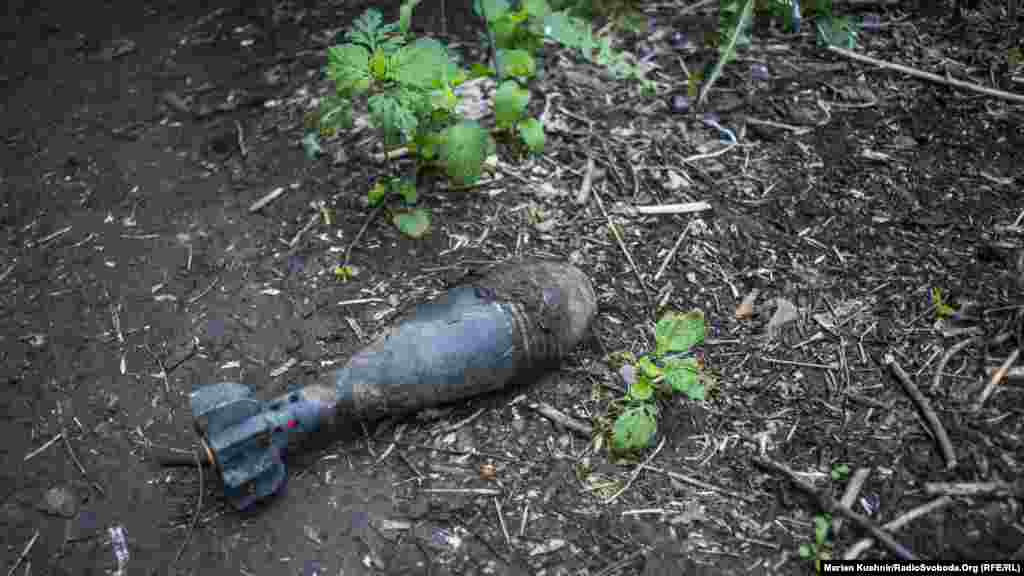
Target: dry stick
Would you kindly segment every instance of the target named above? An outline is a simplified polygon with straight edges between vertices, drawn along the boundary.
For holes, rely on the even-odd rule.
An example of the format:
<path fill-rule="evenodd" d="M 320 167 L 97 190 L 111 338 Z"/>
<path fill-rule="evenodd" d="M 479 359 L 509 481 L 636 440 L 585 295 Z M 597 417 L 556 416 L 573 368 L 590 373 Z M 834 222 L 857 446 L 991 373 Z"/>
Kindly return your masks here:
<path fill-rule="evenodd" d="M 583 179 L 580 187 L 575 197 L 575 203 L 578 205 L 583 205 L 588 202 L 591 193 L 595 168 L 595 162 L 593 156 L 588 158 L 588 159 Z"/>
<path fill-rule="evenodd" d="M 952 357 L 971 344 L 981 340 L 981 337 L 976 336 L 962 341 L 950 347 L 940 360 L 935 373 L 931 387 L 929 391 L 934 393 L 940 384 L 946 366 Z"/>
<path fill-rule="evenodd" d="M 507 545 L 511 547 L 511 539 L 507 527 L 500 502 L 497 496 L 494 496 L 494 502 L 501 529 L 505 538 Z"/>
<path fill-rule="evenodd" d="M 439 494 L 465 494 L 487 496 L 498 496 L 502 494 L 501 490 L 496 489 L 476 488 L 452 488 L 448 489 L 442 488 L 437 488 L 433 489 L 424 489 L 420 492 Z"/>
<path fill-rule="evenodd" d="M 541 415 L 557 423 L 566 428 L 580 433 L 588 437 L 593 436 L 593 429 L 590 425 L 570 417 L 547 403 L 542 402 L 529 405 L 529 407 L 537 412 Z"/>
<path fill-rule="evenodd" d="M 977 400 L 972 407 L 972 411 L 979 411 L 998 385 L 1005 377 L 1014 363 L 1016 362 L 1020 354 L 1020 348 L 1016 348 L 992 376 L 989 382 L 981 393 Z"/>
<path fill-rule="evenodd" d="M 944 496 L 915 508 L 895 519 L 883 525 L 882 529 L 891 532 L 899 530 L 911 522 L 932 512 L 940 509 L 952 503 L 953 499 L 947 496 Z M 875 543 L 874 539 L 870 538 L 863 538 L 852 545 L 843 555 L 843 560 L 855 560 L 864 552 L 871 548 Z"/>
<path fill-rule="evenodd" d="M 185 550 L 190 543 L 201 515 L 203 498 L 203 492 L 205 491 L 203 469 L 202 464 L 197 453 L 194 452 L 193 455 L 199 476 L 199 493 L 195 510 L 192 522 L 185 540 L 179 549 L 174 560 L 174 564 L 177 564 Z"/>
<path fill-rule="evenodd" d="M 937 482 L 929 482 L 924 484 L 925 492 L 930 495 L 963 496 L 1004 496 L 1008 495 L 1017 496 L 1024 496 L 1024 482 L 1020 481 L 1014 483 L 998 481 L 990 482 L 957 483 Z"/>
<path fill-rule="evenodd" d="M 44 451 L 58 441 L 62 437 L 63 433 L 59 433 L 50 440 L 35 450 L 31 452 L 24 457 L 23 462 L 26 462 L 36 456 L 40 453 Z"/>
<path fill-rule="evenodd" d="M 865 56 L 849 50 L 829 45 L 829 50 L 849 58 L 906 74 L 915 77 L 942 84 L 950 85 L 971 91 L 1020 103 L 1024 103 L 1024 96 L 999 90 L 988 88 L 972 83 L 962 81 L 949 77 L 944 78 L 934 74 Z"/>
<path fill-rule="evenodd" d="M 681 233 L 675 244 L 668 254 L 654 277 L 654 281 L 657 282 L 664 273 L 676 254 L 692 225 L 692 219 Z"/>
<path fill-rule="evenodd" d="M 384 203 L 382 201 L 366 219 L 356 236 L 346 250 L 342 268 L 347 267 L 350 261 L 351 252 L 356 244 L 358 243 L 370 223 L 384 207 Z"/>
<path fill-rule="evenodd" d="M 648 305 L 652 305 L 653 303 L 651 296 L 640 272 L 618 231 L 605 209 L 601 196 L 596 188 L 592 191 L 602 213 L 606 218 L 609 228 L 615 237 L 620 248 L 623 252 L 631 266 L 645 295 Z"/>
<path fill-rule="evenodd" d="M 638 477 L 639 475 L 645 468 L 662 449 L 665 443 L 666 439 L 664 436 L 656 448 L 640 465 L 635 468 L 626 484 L 619 490 L 605 501 L 604 504 L 608 505 L 614 502 L 621 494 L 627 490 Z"/>
<path fill-rule="evenodd" d="M 741 494 L 713 484 L 676 472 L 657 468 L 646 464 L 641 467 L 647 470 L 665 475 L 678 481 L 686 483 L 697 487 L 714 491 L 724 495 L 750 502 L 756 500 L 752 496 Z"/>
<path fill-rule="evenodd" d="M 957 463 L 955 452 L 945 430 L 928 401 L 912 381 L 909 376 L 896 361 L 892 353 L 886 353 L 883 358 L 883 364 L 889 367 L 892 372 L 922 413 L 936 437 L 945 460 L 947 470 L 951 470 L 956 467 Z"/>
<path fill-rule="evenodd" d="M 870 468 L 859 468 L 854 473 L 847 484 L 840 502 L 844 506 L 848 508 L 852 508 L 860 491 L 870 474 Z M 833 534 L 839 535 L 843 524 L 843 518 L 837 517 L 832 520 L 832 528 Z"/>
<path fill-rule="evenodd" d="M 86 470 L 77 457 L 72 447 L 65 430 L 61 435 L 62 436 L 64 445 L 69 456 L 82 475 L 89 484 L 99 492 L 99 494 L 104 496 L 106 495 L 105 491 L 100 484 L 92 480 Z"/>
<path fill-rule="evenodd" d="M 814 487 L 799 479 L 794 472 L 783 465 L 766 458 L 753 457 L 754 463 L 768 470 L 784 475 L 796 486 L 802 491 L 816 499 L 820 507 L 827 513 L 838 514 L 855 523 L 870 534 L 901 560 L 914 561 L 918 558 L 908 549 L 893 539 L 891 535 L 881 529 L 869 519 L 836 502 L 832 496 L 827 493 L 816 491 Z"/>
<path fill-rule="evenodd" d="M 7 576 L 11 576 L 14 572 L 26 558 L 34 545 L 40 534 L 38 528 L 33 536 L 26 545 L 22 552 L 17 559 L 14 565 L 10 569 Z"/>

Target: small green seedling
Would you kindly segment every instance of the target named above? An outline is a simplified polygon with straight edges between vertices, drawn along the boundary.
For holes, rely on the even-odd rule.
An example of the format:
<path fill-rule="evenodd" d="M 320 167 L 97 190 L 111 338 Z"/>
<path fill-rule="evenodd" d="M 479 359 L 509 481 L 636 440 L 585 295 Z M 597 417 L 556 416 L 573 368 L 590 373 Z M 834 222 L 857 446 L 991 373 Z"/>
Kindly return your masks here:
<path fill-rule="evenodd" d="M 692 352 L 692 348 L 704 342 L 705 330 L 703 311 L 695 310 L 687 313 L 668 312 L 660 319 L 655 328 L 656 349 L 653 353 L 636 359 L 630 353 L 619 353 L 609 358 L 610 362 L 629 366 L 632 375 L 627 394 L 623 401 L 625 406 L 613 425 L 611 447 L 614 452 L 623 453 L 634 452 L 649 446 L 657 431 L 658 408 L 656 398 L 658 393 L 666 397 L 680 392 L 695 400 L 704 400 L 707 389 L 716 382 L 704 369 L 703 364 Z"/>
<path fill-rule="evenodd" d="M 849 477 L 850 469 L 848 465 L 844 463 L 832 467 L 830 475 L 833 481 L 843 481 Z"/>
<path fill-rule="evenodd" d="M 814 560 L 816 573 L 821 573 L 822 568 L 821 563 L 832 558 L 832 545 L 829 536 L 832 519 L 830 514 L 822 514 L 814 516 L 814 527 L 815 531 L 814 542 L 811 544 L 801 544 L 799 548 L 799 554 L 802 559 Z"/>
<path fill-rule="evenodd" d="M 949 318 L 955 314 L 956 310 L 945 301 L 942 290 L 936 287 L 931 290 L 932 303 L 939 319 Z"/>

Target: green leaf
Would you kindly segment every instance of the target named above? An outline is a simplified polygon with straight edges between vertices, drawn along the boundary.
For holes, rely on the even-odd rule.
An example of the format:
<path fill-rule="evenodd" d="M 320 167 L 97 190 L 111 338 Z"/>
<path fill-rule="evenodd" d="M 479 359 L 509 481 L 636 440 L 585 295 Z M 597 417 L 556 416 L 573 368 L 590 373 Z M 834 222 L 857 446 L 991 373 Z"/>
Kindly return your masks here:
<path fill-rule="evenodd" d="M 403 100 L 403 96 L 398 90 L 391 93 L 377 94 L 368 99 L 367 104 L 373 124 L 382 132 L 385 145 L 389 147 L 402 144 L 415 133 L 419 122 L 415 114 Z"/>
<path fill-rule="evenodd" d="M 483 64 L 479 63 L 474 63 L 470 70 L 470 78 L 474 79 L 482 77 L 492 77 L 496 75 L 495 70 Z"/>
<path fill-rule="evenodd" d="M 399 28 L 402 34 L 408 34 L 411 24 L 411 19 L 413 10 L 422 0 L 408 0 L 400 5 L 400 11 Z"/>
<path fill-rule="evenodd" d="M 308 159 L 313 160 L 322 153 L 322 149 L 319 144 L 317 133 L 309 133 L 303 138 L 302 143 Z"/>
<path fill-rule="evenodd" d="M 849 49 L 855 48 L 858 34 L 855 24 L 847 18 L 843 17 L 821 16 L 815 19 L 818 44 L 824 46 L 834 46 Z"/>
<path fill-rule="evenodd" d="M 654 363 L 648 356 L 644 356 L 638 361 L 637 366 L 643 374 L 652 379 L 657 378 L 663 374 L 663 371 L 657 366 Z"/>
<path fill-rule="evenodd" d="M 702 310 L 695 310 L 682 314 L 675 312 L 667 312 L 658 322 L 655 329 L 656 353 L 659 357 L 669 352 L 685 352 L 695 345 L 703 342 L 705 334 L 704 316 Z"/>
<path fill-rule="evenodd" d="M 328 48 L 328 66 L 327 73 L 329 78 L 335 82 L 338 92 L 342 94 L 347 94 L 351 92 L 361 93 L 368 89 L 370 84 L 370 68 L 369 64 L 371 52 L 362 46 L 354 44 L 347 44 Z"/>
<path fill-rule="evenodd" d="M 367 195 L 370 206 L 376 206 L 380 204 L 388 194 L 388 188 L 387 184 L 379 180 L 370 190 Z"/>
<path fill-rule="evenodd" d="M 402 197 L 406 204 L 412 205 L 416 203 L 418 198 L 418 193 L 414 183 L 406 181 L 402 181 L 397 187 L 398 194 Z"/>
<path fill-rule="evenodd" d="M 522 10 L 532 18 L 542 19 L 551 13 L 551 8 L 547 1 L 548 0 L 522 0 Z"/>
<path fill-rule="evenodd" d="M 346 36 L 355 44 L 363 45 L 371 54 L 381 48 L 385 53 L 390 53 L 402 42 L 390 36 L 398 30 L 398 23 L 383 24 L 383 17 L 380 11 L 375 9 L 369 9 L 353 23 Z"/>
<path fill-rule="evenodd" d="M 826 515 L 817 515 L 814 517 L 815 535 L 815 540 L 819 547 L 820 547 L 826 543 L 828 538 L 828 534 L 831 522 L 831 518 Z"/>
<path fill-rule="evenodd" d="M 474 5 L 474 12 L 486 21 L 490 23 L 495 21 L 501 17 L 510 10 L 510 3 L 506 0 L 475 0 Z"/>
<path fill-rule="evenodd" d="M 499 129 L 507 129 L 514 125 L 524 115 L 530 100 L 530 92 L 520 87 L 516 81 L 508 80 L 500 85 L 494 96 L 494 111 L 497 125 Z"/>
<path fill-rule="evenodd" d="M 397 213 L 393 217 L 393 223 L 401 232 L 413 238 L 420 238 L 429 230 L 430 220 L 428 212 L 421 208 L 417 208 L 410 211 Z"/>
<path fill-rule="evenodd" d="M 446 48 L 439 41 L 429 38 L 419 38 L 414 42 L 398 49 L 390 60 L 391 64 L 390 75 L 394 81 L 421 89 L 428 90 L 435 87 L 437 81 L 446 82 L 456 77 L 458 73 L 458 67 L 451 58 Z"/>
<path fill-rule="evenodd" d="M 538 120 L 532 117 L 519 122 L 518 127 L 521 138 L 531 152 L 536 153 L 541 153 L 545 147 L 546 137 L 542 123 Z"/>
<path fill-rule="evenodd" d="M 520 49 L 500 50 L 500 57 L 501 69 L 503 77 L 508 76 L 526 79 L 531 77 L 535 74 L 536 66 L 535 60 L 529 52 Z"/>
<path fill-rule="evenodd" d="M 630 385 L 628 396 L 630 400 L 641 401 L 645 401 L 651 398 L 654 392 L 654 387 L 650 378 L 643 374 L 640 374 L 638 378 Z"/>
<path fill-rule="evenodd" d="M 678 359 L 674 358 L 666 361 L 665 374 L 665 379 L 669 384 L 673 391 L 686 394 L 691 399 L 701 401 L 705 399 L 706 387 L 700 373 L 699 363 L 693 358 L 684 358 Z"/>
<path fill-rule="evenodd" d="M 623 412 L 616 420 L 613 427 L 612 447 L 615 452 L 628 452 L 642 449 L 649 445 L 657 430 L 657 424 L 653 406 L 645 405 L 632 407 Z"/>
<path fill-rule="evenodd" d="M 459 186 L 471 185 L 476 182 L 482 174 L 484 162 L 493 143 L 488 132 L 475 121 L 463 121 L 446 129 L 443 136 L 444 141 L 441 151 L 441 160 L 450 179 Z"/>
<path fill-rule="evenodd" d="M 801 558 L 805 559 L 809 559 L 813 557 L 813 552 L 811 548 L 808 544 L 801 544 L 799 547 L 799 554 Z"/>
<path fill-rule="evenodd" d="M 936 310 L 936 313 L 939 318 L 946 318 L 954 315 L 956 312 L 955 308 L 954 308 L 945 302 L 941 288 L 932 288 L 932 303 Z"/>
<path fill-rule="evenodd" d="M 850 469 L 848 465 L 844 463 L 837 466 L 833 467 L 831 472 L 831 476 L 834 481 L 839 481 L 844 479 L 849 475 Z"/>

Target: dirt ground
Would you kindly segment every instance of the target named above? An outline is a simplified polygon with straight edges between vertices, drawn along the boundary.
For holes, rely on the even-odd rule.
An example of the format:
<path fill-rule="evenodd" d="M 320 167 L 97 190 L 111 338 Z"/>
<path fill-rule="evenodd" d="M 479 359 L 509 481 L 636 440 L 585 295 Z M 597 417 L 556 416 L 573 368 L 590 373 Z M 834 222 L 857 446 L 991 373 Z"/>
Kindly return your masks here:
<path fill-rule="evenodd" d="M 653 38 L 660 94 L 648 99 L 555 51 L 533 104 L 548 113 L 548 147 L 540 159 L 503 158 L 503 179 L 467 192 L 423 191 L 435 225 L 425 239 L 409 240 L 365 205 L 366 189 L 385 169 L 367 159 L 373 146 L 360 136 L 324 141 L 325 155 L 310 161 L 302 147 L 305 114 L 327 90 L 324 50 L 369 3 L 234 3 L 105 1 L 84 3 L 8 2 L 4 28 L 3 257 L 0 262 L 3 469 L 0 505 L 7 568 L 22 574 L 239 574 L 243 575 L 478 574 L 799 574 L 813 571 L 797 548 L 814 542 L 815 503 L 760 458 L 783 464 L 819 492 L 840 498 L 854 480 L 831 473 L 844 463 L 861 480 L 849 505 L 878 526 L 929 502 L 934 507 L 891 533 L 919 558 L 1024 560 L 1021 476 L 1024 451 L 1024 389 L 1011 375 L 974 411 L 991 368 L 1015 363 L 1021 340 L 1021 290 L 1013 254 L 1024 245 L 1024 107 L 1019 103 L 859 63 L 819 48 L 809 27 L 796 37 L 767 32 L 727 72 L 708 104 L 739 141 L 730 147 L 713 126 L 667 105 L 686 90 L 685 71 L 699 69 L 709 56 L 699 49 L 680 52 Z M 286 493 L 245 516 L 228 509 L 208 472 L 157 466 L 153 454 L 195 449 L 187 394 L 196 387 L 222 381 L 244 382 L 267 398 L 326 376 L 401 311 L 512 255 L 570 260 L 592 276 L 600 301 L 592 339 L 566 359 L 562 370 L 535 385 L 393 421 L 366 424 L 365 433 L 295 457 Z M 719 381 L 705 403 L 676 398 L 663 404 L 657 450 L 638 461 L 616 461 L 587 438 L 527 408 L 540 400 L 600 430 L 624 383 L 604 359 L 612 351 L 649 352 L 657 310 L 702 308 L 710 324 L 703 360 Z M 1022 69 L 1004 65 L 1013 43 L 997 3 L 987 2 L 954 31 L 945 15 L 925 18 L 894 5 L 882 12 L 880 30 L 863 34 L 857 51 L 944 76 L 1022 94 Z M 449 33 L 462 50 L 475 44 L 467 5 L 450 4 L 444 16 L 422 6 L 413 21 L 418 32 Z M 659 29 L 701 36 L 710 16 L 682 14 L 681 4 L 648 7 Z M 907 372 L 943 426 L 938 434 L 893 373 L 887 358 Z M 637 214 L 628 207 L 701 201 L 712 209 L 686 214 Z M 865 534 L 849 521 L 834 530 L 833 555 L 846 554 Z M 582 203 L 575 202 L 589 157 L 602 175 Z M 958 314 L 941 320 L 931 295 L 939 287 Z M 333 272 L 349 252 L 358 275 L 344 283 Z M 739 303 L 756 289 L 753 313 L 737 318 Z M 284 193 L 256 212 L 249 206 L 279 187 Z M 488 489 L 496 493 L 428 493 L 429 488 Z M 944 433 L 957 463 L 951 470 L 938 441 Z M 971 483 L 974 493 L 953 493 L 939 482 Z M 893 557 L 877 543 L 861 558 Z M 750 75 L 754 64 L 767 65 L 768 78 Z"/>

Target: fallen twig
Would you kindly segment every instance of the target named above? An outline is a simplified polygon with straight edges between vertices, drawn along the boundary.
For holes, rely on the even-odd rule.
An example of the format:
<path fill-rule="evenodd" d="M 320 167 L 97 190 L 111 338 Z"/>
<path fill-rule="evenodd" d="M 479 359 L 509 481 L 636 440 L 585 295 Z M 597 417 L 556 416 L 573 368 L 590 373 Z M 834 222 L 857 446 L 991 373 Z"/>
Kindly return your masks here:
<path fill-rule="evenodd" d="M 495 495 L 494 502 L 501 529 L 505 539 L 508 546 L 511 547 L 512 543 L 507 527 L 506 522 L 504 517 L 499 499 Z"/>
<path fill-rule="evenodd" d="M 930 495 L 961 496 L 1003 496 L 1010 495 L 1018 497 L 1024 496 L 1024 481 L 1019 481 L 1015 483 L 1000 481 L 985 482 L 952 483 L 942 482 L 929 482 L 924 484 L 925 492 Z"/>
<path fill-rule="evenodd" d="M 85 480 L 101 495 L 105 496 L 105 490 L 96 482 L 92 480 L 86 470 L 77 457 L 69 441 L 68 436 L 64 431 L 60 435 L 63 439 L 63 443 L 70 458 L 78 469 Z"/>
<path fill-rule="evenodd" d="M 26 462 L 40 453 L 44 451 L 58 441 L 63 435 L 63 433 L 58 433 L 50 440 L 35 450 L 29 453 L 24 457 L 23 462 Z"/>
<path fill-rule="evenodd" d="M 686 214 L 711 210 L 712 206 L 709 203 L 702 201 L 688 203 L 676 204 L 668 204 L 649 206 L 630 206 L 624 207 L 621 211 L 626 214 L 631 215 L 643 214 L 648 215 Z"/>
<path fill-rule="evenodd" d="M 175 558 L 174 563 L 177 564 L 192 538 L 199 520 L 202 509 L 203 495 L 205 490 L 203 470 L 203 465 L 199 458 L 198 453 L 192 453 L 199 476 L 199 492 L 192 522 L 185 539 L 178 551 Z"/>
<path fill-rule="evenodd" d="M 981 337 L 976 336 L 964 340 L 950 347 L 940 360 L 936 370 L 930 390 L 933 394 L 940 384 L 946 366 L 953 356 L 971 344 L 981 340 Z"/>
<path fill-rule="evenodd" d="M 7 576 L 11 576 L 14 572 L 26 558 L 34 545 L 41 532 L 37 529 L 32 537 L 28 542 L 14 564 L 10 569 Z"/>
<path fill-rule="evenodd" d="M 914 520 L 948 505 L 953 502 L 952 498 L 944 496 L 913 509 L 893 520 L 881 526 L 881 528 L 889 532 L 893 532 L 901 529 Z M 843 555 L 843 560 L 854 560 L 861 554 L 871 548 L 876 541 L 872 538 L 863 538 L 850 547 Z"/>
<path fill-rule="evenodd" d="M 548 419 L 553 421 L 568 429 L 578 432 L 589 438 L 593 435 L 593 427 L 590 425 L 575 419 L 567 415 L 548 404 L 542 402 L 529 405 L 529 407 Z"/>
<path fill-rule="evenodd" d="M 852 509 L 858 495 L 864 483 L 870 475 L 870 468 L 858 468 L 851 476 L 847 484 L 840 502 L 844 506 Z M 837 535 L 840 533 L 843 523 L 843 517 L 837 517 L 832 520 L 832 528 L 833 534 Z"/>
<path fill-rule="evenodd" d="M 783 465 L 766 458 L 753 457 L 754 463 L 766 469 L 783 475 L 803 492 L 816 499 L 820 507 L 827 513 L 838 514 L 855 523 L 870 534 L 901 560 L 913 561 L 918 559 L 914 553 L 895 540 L 891 535 L 880 528 L 865 516 L 858 514 L 835 500 L 830 494 L 818 491 L 812 486 L 799 479 L 795 473 Z"/>
<path fill-rule="evenodd" d="M 583 179 L 580 187 L 575 197 L 575 203 L 578 205 L 585 205 L 589 200 L 591 193 L 595 170 L 595 162 L 592 156 L 588 158 L 588 159 Z"/>
<path fill-rule="evenodd" d="M 662 449 L 664 446 L 666 439 L 664 436 L 656 448 L 641 464 L 636 467 L 630 476 L 629 480 L 614 494 L 605 501 L 604 504 L 608 505 L 612 503 L 624 492 L 629 488 L 639 475 L 645 468 Z"/>
<path fill-rule="evenodd" d="M 915 77 L 942 84 L 946 84 L 979 93 L 1004 99 L 1019 103 L 1024 103 L 1024 95 L 1021 95 L 985 87 L 979 85 L 958 80 L 951 77 L 944 77 L 905 66 L 884 61 L 856 53 L 852 51 L 834 46 L 828 46 L 829 50 L 849 58 L 906 74 Z"/>
<path fill-rule="evenodd" d="M 955 468 L 957 464 L 955 452 L 944 428 L 930 404 L 900 365 L 896 361 L 892 353 L 886 353 L 883 358 L 883 362 L 896 377 L 926 419 L 940 446 L 948 470 Z"/>
<path fill-rule="evenodd" d="M 602 213 L 605 217 L 609 228 L 615 237 L 620 248 L 629 262 L 645 295 L 648 304 L 652 305 L 653 301 L 641 273 L 624 242 L 618 230 L 605 209 L 601 196 L 595 188 L 594 190 L 594 196 Z"/>
<path fill-rule="evenodd" d="M 981 409 L 984 404 L 994 391 L 996 387 L 1007 375 L 1011 367 L 1017 360 L 1020 354 L 1020 348 L 1015 348 L 1010 355 L 992 376 L 989 382 L 983 390 L 976 401 L 972 406 L 972 411 L 977 411 Z"/>
<path fill-rule="evenodd" d="M 692 485 L 696 487 L 710 490 L 735 498 L 750 502 L 756 500 L 751 496 L 742 494 L 692 477 L 687 475 L 654 467 L 646 464 L 641 467 L 647 470 L 665 475 L 678 481 Z"/>
<path fill-rule="evenodd" d="M 282 195 L 285 191 L 285 187 L 278 187 L 255 202 L 250 206 L 249 211 L 252 213 L 257 212 Z"/>
<path fill-rule="evenodd" d="M 499 496 L 503 493 L 497 489 L 477 488 L 436 488 L 434 489 L 422 489 L 420 492 L 440 494 L 463 494 L 487 496 Z"/>
<path fill-rule="evenodd" d="M 346 249 L 345 256 L 343 261 L 342 268 L 347 267 L 349 263 L 352 250 L 358 243 L 365 232 L 369 224 L 378 214 L 384 208 L 384 204 L 382 201 L 367 217 L 362 226 L 353 240 Z"/>
<path fill-rule="evenodd" d="M 680 234 L 680 235 L 673 247 L 668 254 L 654 277 L 654 281 L 656 282 L 660 279 L 675 256 L 678 250 L 689 231 L 692 225 L 692 221 L 691 220 Z"/>

